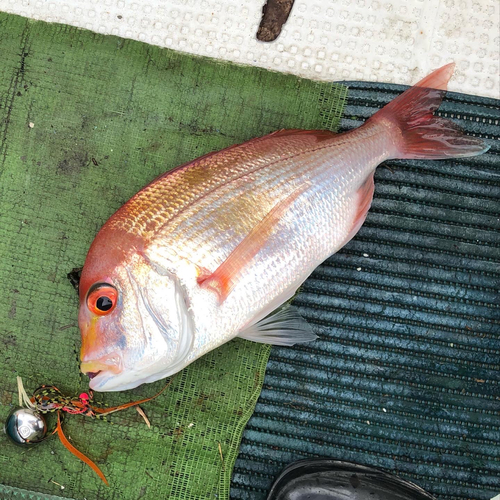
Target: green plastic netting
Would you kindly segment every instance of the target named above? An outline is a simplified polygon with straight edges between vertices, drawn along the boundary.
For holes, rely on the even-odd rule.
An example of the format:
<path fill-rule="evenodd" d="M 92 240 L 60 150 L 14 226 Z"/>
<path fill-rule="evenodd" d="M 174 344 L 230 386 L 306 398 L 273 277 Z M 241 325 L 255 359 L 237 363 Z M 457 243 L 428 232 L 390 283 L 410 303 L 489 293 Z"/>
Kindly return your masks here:
<path fill-rule="evenodd" d="M 71 395 L 87 388 L 87 379 L 79 374 L 77 355 L 80 343 L 77 325 L 77 297 L 65 275 L 74 267 L 82 265 L 90 243 L 105 220 L 132 195 L 160 173 L 203 154 L 282 128 L 337 128 L 346 87 L 303 80 L 258 69 L 218 63 L 110 36 L 104 36 L 62 25 L 52 25 L 0 13 L 0 141 L 0 419 L 4 419 L 17 400 L 16 376 L 21 375 L 29 393 L 41 384 L 54 384 Z M 0 493 L 3 498 L 40 497 L 35 492 L 84 499 L 123 499 L 160 498 L 179 499 L 228 498 L 230 477 L 244 426 L 253 410 L 262 385 L 269 347 L 236 340 L 209 354 L 179 374 L 165 394 L 144 407 L 153 427 L 149 430 L 134 409 L 119 413 L 102 422 L 76 416 L 67 418 L 64 426 L 74 445 L 97 462 L 111 483 L 108 489 L 89 468 L 70 454 L 55 437 L 29 450 L 17 448 L 0 435 Z M 152 395 L 164 385 L 160 382 L 123 393 L 97 396 L 111 406 Z"/>

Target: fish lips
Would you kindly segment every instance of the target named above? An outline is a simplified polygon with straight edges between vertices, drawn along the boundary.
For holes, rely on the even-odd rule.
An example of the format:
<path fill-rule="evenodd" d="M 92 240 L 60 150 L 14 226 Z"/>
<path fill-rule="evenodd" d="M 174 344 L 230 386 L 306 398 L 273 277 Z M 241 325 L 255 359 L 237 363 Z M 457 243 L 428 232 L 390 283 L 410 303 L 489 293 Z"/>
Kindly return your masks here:
<path fill-rule="evenodd" d="M 117 353 L 113 353 L 107 356 L 94 360 L 88 360 L 82 361 L 80 368 L 81 372 L 88 376 L 90 379 L 89 385 L 92 390 L 99 390 L 109 378 L 122 372 L 123 368 L 123 364 L 121 356 Z"/>
<path fill-rule="evenodd" d="M 108 373 L 102 371 L 98 371 L 100 372 L 92 373 L 93 372 L 86 374 L 90 377 L 89 386 L 90 389 L 99 392 L 106 383 L 111 377 Z"/>

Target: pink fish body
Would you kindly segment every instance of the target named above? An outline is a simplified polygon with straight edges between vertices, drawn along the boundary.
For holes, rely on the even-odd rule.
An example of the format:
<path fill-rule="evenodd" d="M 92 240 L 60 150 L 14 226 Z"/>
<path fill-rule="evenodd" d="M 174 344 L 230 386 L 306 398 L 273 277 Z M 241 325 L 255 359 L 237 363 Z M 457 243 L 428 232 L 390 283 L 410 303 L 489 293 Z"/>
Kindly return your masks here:
<path fill-rule="evenodd" d="M 447 65 L 433 73 L 390 103 L 358 129 L 340 134 L 323 131 L 284 130 L 202 157 L 161 176 L 139 192 L 112 216 L 97 235 L 89 251 L 81 277 L 79 322 L 82 336 L 81 370 L 91 377 L 90 388 L 103 391 L 124 390 L 171 375 L 209 351 L 238 336 L 256 341 L 286 345 L 313 340 L 315 336 L 293 308 L 287 307 L 272 313 L 293 296 L 298 288 L 318 265 L 345 245 L 356 233 L 364 221 L 373 196 L 373 175 L 377 165 L 389 158 L 420 158 L 433 159 L 479 155 L 489 149 L 480 139 L 466 136 L 450 121 L 433 116 L 443 97 L 454 65 Z"/>

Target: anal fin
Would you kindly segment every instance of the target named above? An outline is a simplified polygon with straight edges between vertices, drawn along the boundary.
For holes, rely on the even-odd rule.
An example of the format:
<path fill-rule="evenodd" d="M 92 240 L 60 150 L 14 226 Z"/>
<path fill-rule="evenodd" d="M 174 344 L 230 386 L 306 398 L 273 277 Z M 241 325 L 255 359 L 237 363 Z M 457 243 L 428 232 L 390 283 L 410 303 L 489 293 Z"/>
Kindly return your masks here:
<path fill-rule="evenodd" d="M 367 214 L 372 202 L 374 193 L 374 173 L 371 173 L 357 191 L 357 210 L 350 230 L 342 246 L 348 243 L 357 233 L 365 221 Z"/>

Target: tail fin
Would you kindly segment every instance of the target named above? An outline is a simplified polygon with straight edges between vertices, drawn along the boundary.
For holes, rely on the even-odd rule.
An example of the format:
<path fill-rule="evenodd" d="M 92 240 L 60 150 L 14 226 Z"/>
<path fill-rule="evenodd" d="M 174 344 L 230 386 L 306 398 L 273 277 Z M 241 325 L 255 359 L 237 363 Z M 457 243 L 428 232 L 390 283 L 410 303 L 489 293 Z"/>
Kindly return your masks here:
<path fill-rule="evenodd" d="M 453 157 L 463 157 L 479 155 L 487 151 L 489 147 L 481 139 L 465 135 L 461 128 L 450 120 L 434 116 L 433 112 L 437 110 L 446 92 L 448 82 L 454 70 L 455 64 L 451 63 L 436 70 L 392 101 L 372 117 L 368 121 L 382 123 L 390 129 L 391 133 L 396 135 L 394 143 L 396 150 L 391 156 L 395 158 L 418 159 L 443 159 Z"/>

